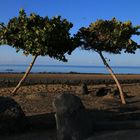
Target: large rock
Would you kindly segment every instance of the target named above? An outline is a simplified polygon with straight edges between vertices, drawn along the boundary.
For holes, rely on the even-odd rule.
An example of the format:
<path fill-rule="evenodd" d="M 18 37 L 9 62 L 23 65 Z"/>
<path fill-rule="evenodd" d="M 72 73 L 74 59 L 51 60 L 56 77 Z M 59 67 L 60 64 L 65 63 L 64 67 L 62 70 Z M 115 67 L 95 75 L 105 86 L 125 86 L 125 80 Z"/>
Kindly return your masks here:
<path fill-rule="evenodd" d="M 7 133 L 14 132 L 18 132 L 23 130 L 26 124 L 25 117 L 25 115 L 20 106 L 12 99 L 8 97 L 0 97 L 0 133 Z"/>
<path fill-rule="evenodd" d="M 88 87 L 87 89 L 87 85 L 88 84 L 84 83 L 80 86 L 80 93 L 84 95 L 85 95 L 89 94 Z"/>
<path fill-rule="evenodd" d="M 110 89 L 106 88 L 107 87 L 104 87 L 100 88 L 95 91 L 95 95 L 100 97 L 105 96 L 107 95 Z"/>
<path fill-rule="evenodd" d="M 82 103 L 79 97 L 75 96 L 72 94 L 68 94 L 64 93 L 66 94 L 59 95 L 55 100 L 53 103 L 54 108 L 56 112 L 55 119 L 56 117 L 57 132 L 57 136 L 58 140 L 83 140 L 89 136 L 93 131 L 93 124 L 92 119 Z"/>

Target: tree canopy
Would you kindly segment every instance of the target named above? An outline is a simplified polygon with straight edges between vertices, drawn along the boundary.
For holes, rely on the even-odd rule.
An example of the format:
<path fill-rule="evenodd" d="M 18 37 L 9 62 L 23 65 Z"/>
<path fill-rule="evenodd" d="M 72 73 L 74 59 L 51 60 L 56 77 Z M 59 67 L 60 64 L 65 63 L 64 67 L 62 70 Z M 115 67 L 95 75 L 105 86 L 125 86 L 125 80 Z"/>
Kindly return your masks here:
<path fill-rule="evenodd" d="M 134 35 L 139 35 L 140 33 L 139 31 L 140 27 L 140 26 L 137 26 L 133 27 L 131 22 L 130 21 L 124 22 L 119 21 L 114 18 L 111 20 L 97 20 L 97 21 L 90 24 L 88 28 L 84 27 L 80 28 L 78 33 L 77 34 L 77 35 L 81 41 L 82 48 L 88 50 L 93 50 L 97 52 L 103 52 L 103 51 L 115 54 L 120 54 L 123 49 L 125 51 L 123 52 L 134 53 L 135 53 L 135 51 L 139 46 L 131 37 Z"/>
<path fill-rule="evenodd" d="M 120 54 L 123 49 L 125 53 L 135 53 L 136 49 L 140 47 L 132 38 L 133 35 L 139 35 L 140 33 L 139 31 L 140 27 L 140 26 L 137 26 L 133 27 L 131 22 L 130 21 L 126 22 L 122 22 L 117 20 L 114 18 L 111 20 L 97 20 L 97 21 L 90 24 L 88 28 L 84 27 L 80 28 L 77 34 L 77 36 L 79 39 L 80 40 L 78 45 L 84 49 L 87 50 L 92 50 L 98 53 L 100 56 L 104 64 L 107 68 L 112 77 L 116 83 L 117 86 L 120 93 L 120 97 L 123 104 L 126 104 L 123 91 L 119 82 L 115 74 L 104 57 L 103 52 L 106 52 L 116 54 Z"/>
<path fill-rule="evenodd" d="M 21 79 L 15 88 L 12 92 L 13 95 L 15 95 L 17 91 L 20 87 L 22 83 L 22 81 L 23 83 L 30 72 L 38 56 L 48 56 L 55 59 L 63 61 L 67 61 L 68 60 L 64 57 L 66 53 L 71 54 L 71 53 L 76 47 L 77 38 L 75 37 L 71 37 L 70 32 L 70 30 L 73 26 L 73 24 L 65 19 L 62 19 L 61 16 L 50 18 L 48 16 L 44 17 L 40 17 L 42 16 L 32 13 L 28 16 L 22 8 L 19 12 L 19 16 L 11 19 L 9 21 L 6 25 L 4 23 L 0 23 L 0 45 L 8 45 L 16 49 L 18 53 L 21 49 L 25 55 L 27 55 L 31 54 L 33 57 L 33 59 L 26 71 L 26 72 Z"/>
<path fill-rule="evenodd" d="M 62 19 L 61 16 L 50 18 L 48 16 L 44 17 L 40 17 L 42 16 L 32 13 L 28 16 L 27 15 L 23 9 L 21 9 L 19 13 L 19 16 L 14 18 L 10 19 L 7 25 L 3 24 L 1 24 L 0 33 L 0 45 L 4 45 L 5 44 L 11 46 L 15 48 L 17 52 L 21 50 L 22 50 L 25 55 L 29 55 L 30 54 L 34 56 L 39 56 L 39 55 L 43 56 L 48 55 L 49 57 L 64 61 L 66 61 L 65 54 L 66 53 L 70 54 L 74 49 L 74 37 L 70 37 L 70 30 L 73 26 L 73 24 L 65 19 Z"/>

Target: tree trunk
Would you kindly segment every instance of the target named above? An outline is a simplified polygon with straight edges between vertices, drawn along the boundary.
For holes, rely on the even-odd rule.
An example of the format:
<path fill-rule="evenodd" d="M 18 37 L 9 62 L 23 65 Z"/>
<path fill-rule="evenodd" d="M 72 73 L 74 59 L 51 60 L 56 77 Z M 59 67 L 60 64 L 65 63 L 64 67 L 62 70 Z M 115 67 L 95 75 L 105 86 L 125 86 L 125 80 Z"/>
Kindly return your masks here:
<path fill-rule="evenodd" d="M 100 51 L 99 54 L 104 64 L 107 68 L 109 72 L 114 80 L 115 81 L 120 93 L 120 96 L 122 104 L 126 104 L 126 103 L 122 89 L 120 84 L 116 76 L 111 68 L 105 59 L 102 53 Z"/>
<path fill-rule="evenodd" d="M 19 89 L 22 83 L 23 83 L 30 72 L 34 64 L 36 59 L 38 56 L 36 56 L 38 55 L 34 56 L 32 61 L 26 71 L 22 78 L 12 92 L 12 95 L 16 95 L 17 90 Z"/>

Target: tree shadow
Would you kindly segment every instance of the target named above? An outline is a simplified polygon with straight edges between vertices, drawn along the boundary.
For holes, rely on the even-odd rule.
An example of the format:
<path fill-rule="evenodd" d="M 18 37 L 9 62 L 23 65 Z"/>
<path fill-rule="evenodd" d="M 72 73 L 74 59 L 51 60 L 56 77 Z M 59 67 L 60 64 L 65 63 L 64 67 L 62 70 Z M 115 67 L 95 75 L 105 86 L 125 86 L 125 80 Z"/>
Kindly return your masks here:
<path fill-rule="evenodd" d="M 56 128 L 55 115 L 54 111 L 53 113 L 38 114 L 37 115 L 27 116 L 28 124 L 28 128 L 30 128 L 32 130 L 37 130 L 48 129 L 52 129 Z"/>

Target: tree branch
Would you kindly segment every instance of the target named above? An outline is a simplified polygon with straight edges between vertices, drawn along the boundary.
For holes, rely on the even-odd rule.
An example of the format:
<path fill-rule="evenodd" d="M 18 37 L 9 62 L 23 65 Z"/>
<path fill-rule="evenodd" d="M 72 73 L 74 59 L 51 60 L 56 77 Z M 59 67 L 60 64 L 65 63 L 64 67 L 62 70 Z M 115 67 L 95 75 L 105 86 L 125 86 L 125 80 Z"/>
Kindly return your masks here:
<path fill-rule="evenodd" d="M 1 23 L 0 22 L 0 26 L 5 29 L 8 29 Z"/>

